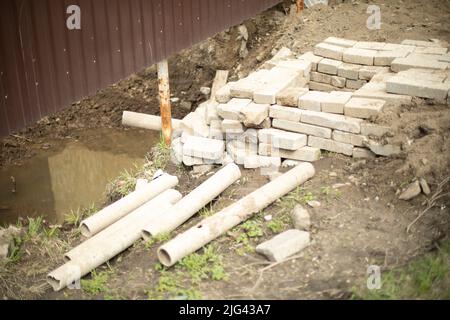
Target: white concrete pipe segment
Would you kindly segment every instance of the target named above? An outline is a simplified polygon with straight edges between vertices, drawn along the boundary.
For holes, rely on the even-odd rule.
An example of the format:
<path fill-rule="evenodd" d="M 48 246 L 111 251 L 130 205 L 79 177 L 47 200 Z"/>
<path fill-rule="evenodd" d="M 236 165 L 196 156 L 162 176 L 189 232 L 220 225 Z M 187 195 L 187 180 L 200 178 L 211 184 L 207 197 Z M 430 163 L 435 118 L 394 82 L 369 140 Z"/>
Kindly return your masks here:
<path fill-rule="evenodd" d="M 177 190 L 169 189 L 149 202 L 144 209 L 138 208 L 141 212 L 141 216 L 135 216 L 134 219 L 126 219 L 127 223 L 123 224 L 121 229 L 115 232 L 106 234 L 105 236 L 98 238 L 70 261 L 48 274 L 47 281 L 55 291 L 60 290 L 67 286 L 73 284 L 91 271 L 109 260 L 132 245 L 136 241 L 140 239 L 142 225 L 154 216 L 159 215 L 171 208 L 173 204 L 180 200 L 182 196 Z"/>
<path fill-rule="evenodd" d="M 166 266 L 171 266 L 184 257 L 194 252 L 237 225 L 246 220 L 295 188 L 314 176 L 315 170 L 312 164 L 308 163 L 302 163 L 271 182 L 270 182 L 214 215 L 203 220 L 198 224 L 165 244 L 158 249 L 158 257 L 160 262 Z"/>
<path fill-rule="evenodd" d="M 142 235 L 145 241 L 151 237 L 163 233 L 171 232 L 185 222 L 201 209 L 213 200 L 237 180 L 242 176 L 239 168 L 236 164 L 231 163 L 220 170 L 182 199 L 173 207 L 173 209 L 157 219 L 155 219 L 143 228 Z"/>
<path fill-rule="evenodd" d="M 167 174 L 163 174 L 140 189 L 133 192 L 121 199 L 101 210 L 92 216 L 82 221 L 80 226 L 81 232 L 83 236 L 90 237 L 94 235 L 120 219 L 164 191 L 177 185 L 178 183 L 178 178 Z"/>
<path fill-rule="evenodd" d="M 150 115 L 146 114 L 127 111 L 124 111 L 122 118 L 122 125 L 135 127 L 157 131 L 161 131 L 162 127 L 161 117 L 159 116 Z M 172 119 L 172 130 L 176 130 L 180 128 L 181 120 L 176 119 Z"/>
<path fill-rule="evenodd" d="M 168 203 L 171 204 L 177 202 L 181 197 L 179 192 L 171 189 L 165 191 L 153 199 L 144 204 L 127 215 L 85 241 L 65 254 L 63 258 L 67 261 L 73 260 L 82 255 L 88 252 L 92 252 L 92 248 L 101 247 L 101 240 L 110 236 L 110 235 L 114 235 L 123 230 L 127 229 L 130 224 L 137 226 L 140 232 L 150 219 L 154 219 L 158 214 L 159 211 L 154 212 L 154 208 L 159 208 Z"/>

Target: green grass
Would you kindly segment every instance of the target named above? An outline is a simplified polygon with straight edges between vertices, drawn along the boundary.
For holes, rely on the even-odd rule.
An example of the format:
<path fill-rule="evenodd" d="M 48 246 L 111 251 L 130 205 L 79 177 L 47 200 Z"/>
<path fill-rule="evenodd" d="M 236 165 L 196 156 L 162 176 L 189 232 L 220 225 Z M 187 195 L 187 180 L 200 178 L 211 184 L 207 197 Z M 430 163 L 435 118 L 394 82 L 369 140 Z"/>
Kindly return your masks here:
<path fill-rule="evenodd" d="M 169 232 L 165 232 L 157 235 L 156 236 L 151 238 L 145 243 L 145 247 L 148 249 L 152 247 L 156 244 L 168 241 L 171 237 L 171 235 Z"/>
<path fill-rule="evenodd" d="M 110 279 L 111 273 L 110 271 L 103 271 L 98 273 L 94 270 L 91 274 L 91 279 L 81 280 L 81 287 L 84 292 L 91 295 L 97 295 L 103 293 L 107 291 L 107 285 Z"/>
<path fill-rule="evenodd" d="M 381 274 L 381 289 L 377 290 L 369 290 L 365 287 L 353 289 L 353 299 L 384 299 L 389 300 L 412 299 L 450 299 L 450 241 L 446 241 L 437 252 L 430 253 L 418 258 L 403 268 L 395 269 Z"/>
<path fill-rule="evenodd" d="M 40 217 L 32 218 L 28 217 L 28 228 L 27 233 L 28 237 L 33 238 L 37 236 L 41 231 L 43 227 L 43 221 L 44 221 L 43 217 L 39 216 Z"/>
<path fill-rule="evenodd" d="M 92 205 L 88 207 L 83 209 L 78 208 L 77 210 L 72 210 L 67 214 L 65 216 L 64 222 L 70 225 L 77 227 L 80 225 L 81 221 L 97 212 L 99 208 L 96 208 L 95 204 L 90 204 Z"/>

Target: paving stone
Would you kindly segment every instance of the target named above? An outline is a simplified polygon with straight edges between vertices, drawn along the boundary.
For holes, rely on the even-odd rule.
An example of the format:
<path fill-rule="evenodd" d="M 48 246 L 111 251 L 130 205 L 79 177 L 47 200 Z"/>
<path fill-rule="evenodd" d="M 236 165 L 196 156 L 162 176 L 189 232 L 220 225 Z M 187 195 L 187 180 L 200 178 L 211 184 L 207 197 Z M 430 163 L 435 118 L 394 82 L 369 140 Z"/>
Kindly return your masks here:
<path fill-rule="evenodd" d="M 337 46 L 325 43 L 318 43 L 314 48 L 314 54 L 320 56 L 327 58 L 338 60 L 342 60 L 343 54 L 345 48 L 340 46 Z"/>
<path fill-rule="evenodd" d="M 249 155 L 251 156 L 247 156 L 244 160 L 244 168 L 248 169 L 267 168 L 279 168 L 281 165 L 281 158 L 279 157 L 275 157 L 256 155 Z"/>
<path fill-rule="evenodd" d="M 274 147 L 289 150 L 296 150 L 302 147 L 307 145 L 307 136 L 303 134 L 289 132 L 277 129 L 271 129 L 263 129 L 258 132 L 258 138 L 261 143 L 272 144 Z"/>
<path fill-rule="evenodd" d="M 274 128 L 305 134 L 330 139 L 331 137 L 332 130 L 328 128 L 321 127 L 303 123 L 284 120 L 278 119 L 274 119 L 272 124 Z"/>
<path fill-rule="evenodd" d="M 200 158 L 205 159 L 215 160 L 220 159 L 223 155 L 225 147 L 223 141 L 213 139 L 198 137 L 190 136 L 186 141 L 183 146 L 183 154 L 187 156 Z"/>
<path fill-rule="evenodd" d="M 394 76 L 387 79 L 385 80 L 389 80 L 394 79 L 398 77 L 402 77 L 412 79 L 418 79 L 422 81 L 429 81 L 441 83 L 445 81 L 448 76 L 447 71 L 440 70 L 420 69 L 413 68 L 403 71 L 401 71 Z"/>
<path fill-rule="evenodd" d="M 276 97 L 276 101 L 278 105 L 285 106 L 298 107 L 298 102 L 300 97 L 305 94 L 309 91 L 307 88 L 297 87 L 288 87 L 280 92 Z"/>
<path fill-rule="evenodd" d="M 311 71 L 316 71 L 318 63 L 323 59 L 323 57 L 315 55 L 314 53 L 310 51 L 311 52 L 307 52 L 297 58 L 300 59 L 311 62 Z"/>
<path fill-rule="evenodd" d="M 217 108 L 217 111 L 220 117 L 224 119 L 231 120 L 236 120 L 240 121 L 242 120 L 242 116 L 241 111 L 244 107 L 248 106 L 251 102 L 251 100 L 249 99 L 243 99 L 233 98 L 226 104 L 219 104 Z"/>
<path fill-rule="evenodd" d="M 356 90 L 359 89 L 366 84 L 367 84 L 367 81 L 365 80 L 352 80 L 348 79 L 346 82 L 346 87 L 350 89 Z"/>
<path fill-rule="evenodd" d="M 337 76 L 332 76 L 331 79 L 331 85 L 332 85 L 339 88 L 344 88 L 346 84 L 346 78 Z"/>
<path fill-rule="evenodd" d="M 400 94 L 440 100 L 445 100 L 447 96 L 450 89 L 450 84 L 446 83 L 440 83 L 432 81 L 428 81 L 419 79 L 409 78 L 398 76 L 389 80 L 388 80 L 386 84 L 387 92 L 390 93 Z"/>
<path fill-rule="evenodd" d="M 372 117 L 370 116 L 375 116 L 382 112 L 385 105 L 385 101 L 376 99 L 357 98 L 353 97 L 347 103 L 344 108 L 344 114 L 347 116 L 357 118 L 366 119 Z"/>
<path fill-rule="evenodd" d="M 297 230 L 289 230 L 277 235 L 271 239 L 260 244 L 256 248 L 256 252 L 257 252 L 267 257 L 271 261 L 276 262 L 280 262 L 304 249 L 309 245 L 310 241 L 310 235 L 308 232 Z"/>
<path fill-rule="evenodd" d="M 321 111 L 324 112 L 330 113 L 343 114 L 344 112 L 344 108 L 345 104 L 349 101 L 352 96 L 352 92 L 334 91 L 329 93 L 327 97 L 322 100 L 321 105 Z"/>
<path fill-rule="evenodd" d="M 299 98 L 299 107 L 304 110 L 321 111 L 321 103 L 328 97 L 328 93 L 327 92 L 315 91 L 309 91 L 309 92 L 303 95 Z"/>
<path fill-rule="evenodd" d="M 343 56 L 343 61 L 349 63 L 359 64 L 364 65 L 373 65 L 374 63 L 374 59 L 377 53 L 377 51 L 373 50 L 362 49 L 356 48 L 349 48 L 344 51 Z"/>
<path fill-rule="evenodd" d="M 360 126 L 362 120 L 360 119 L 348 117 L 342 115 L 329 113 L 304 110 L 301 117 L 301 122 L 319 126 L 328 128 L 337 129 L 337 130 L 359 134 L 361 129 Z"/>
<path fill-rule="evenodd" d="M 311 81 L 319 82 L 322 83 L 331 84 L 331 80 L 332 76 L 331 75 L 319 72 L 311 72 L 310 77 Z"/>
<path fill-rule="evenodd" d="M 332 152 L 339 153 L 350 156 L 352 156 L 353 152 L 353 145 L 345 143 L 335 141 L 328 139 L 318 138 L 320 137 L 309 136 L 308 139 L 308 146 L 313 147 Z"/>
<path fill-rule="evenodd" d="M 375 154 L 371 151 L 365 148 L 363 148 L 355 147 L 353 150 L 353 158 L 362 158 L 367 159 L 374 158 L 375 156 Z"/>
<path fill-rule="evenodd" d="M 289 120 L 295 122 L 299 122 L 301 118 L 301 114 L 302 112 L 300 109 L 296 108 L 282 106 L 276 105 L 272 105 L 271 107 L 270 105 L 269 115 L 271 118 L 278 119 Z"/>
<path fill-rule="evenodd" d="M 330 37 L 324 40 L 326 41 L 323 42 L 333 45 L 347 48 L 352 47 L 357 43 L 357 41 L 340 38 L 334 37 Z"/>
<path fill-rule="evenodd" d="M 260 125 L 269 115 L 269 109 L 270 105 L 268 104 L 261 104 L 253 103 L 253 102 L 241 109 L 241 114 L 243 115 L 243 119 L 244 125 L 248 127 Z"/>
<path fill-rule="evenodd" d="M 344 63 L 338 67 L 338 76 L 343 77 L 348 79 L 357 80 L 359 79 L 359 70 L 360 70 L 362 66 L 360 65 Z"/>
<path fill-rule="evenodd" d="M 326 84 L 313 81 L 310 81 L 309 84 L 309 88 L 310 90 L 319 91 L 328 92 L 336 90 L 336 87 L 335 87 L 330 84 Z"/>
<path fill-rule="evenodd" d="M 324 73 L 332 75 L 337 75 L 338 71 L 338 68 L 342 65 L 342 61 L 340 61 L 329 59 L 324 59 L 320 61 L 318 65 L 318 71 Z"/>
<path fill-rule="evenodd" d="M 365 146 L 365 144 L 368 140 L 366 136 L 360 135 L 334 130 L 332 135 L 332 139 L 338 142 L 341 142 L 353 145 L 354 146 L 361 147 Z"/>

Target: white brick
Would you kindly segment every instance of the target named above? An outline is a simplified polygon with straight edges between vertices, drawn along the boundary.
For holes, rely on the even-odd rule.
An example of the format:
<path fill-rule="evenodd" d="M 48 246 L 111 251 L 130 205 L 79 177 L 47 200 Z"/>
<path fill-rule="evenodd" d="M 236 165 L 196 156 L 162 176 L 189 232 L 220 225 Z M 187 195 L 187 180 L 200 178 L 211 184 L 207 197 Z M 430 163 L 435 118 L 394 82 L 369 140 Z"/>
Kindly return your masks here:
<path fill-rule="evenodd" d="M 329 37 L 323 42 L 333 45 L 347 48 L 352 47 L 357 43 L 357 41 L 340 38 L 334 37 Z"/>
<path fill-rule="evenodd" d="M 219 140 L 197 137 L 189 136 L 183 146 L 183 154 L 187 156 L 200 158 L 205 159 L 215 160 L 219 159 L 223 156 L 224 150 L 224 142 Z"/>
<path fill-rule="evenodd" d="M 267 69 L 271 69 L 272 68 L 278 63 L 283 60 L 288 59 L 293 57 L 294 55 L 290 49 L 285 47 L 282 47 L 270 60 L 265 63 L 263 67 Z"/>
<path fill-rule="evenodd" d="M 227 84 L 218 90 L 217 90 L 215 98 L 218 103 L 226 103 L 231 100 L 231 94 L 230 89 L 231 91 L 231 86 L 235 84 L 237 82 L 228 82 Z"/>
<path fill-rule="evenodd" d="M 390 69 L 386 67 L 372 66 L 363 66 L 360 70 L 359 75 L 359 79 L 364 80 L 371 80 L 373 77 L 374 76 L 379 73 L 387 73 L 391 70 Z"/>
<path fill-rule="evenodd" d="M 342 65 L 342 61 L 340 61 L 329 59 L 322 59 L 318 65 L 318 71 L 324 73 L 332 75 L 337 75 L 338 71 L 338 68 Z"/>
<path fill-rule="evenodd" d="M 206 106 L 206 122 L 209 126 L 210 125 L 212 121 L 217 120 L 221 119 L 220 118 L 217 111 L 218 103 L 214 101 L 208 101 L 207 105 Z"/>
<path fill-rule="evenodd" d="M 284 260 L 290 256 L 302 250 L 308 246 L 310 242 L 310 237 L 309 233 L 305 231 L 295 230 L 288 230 L 276 236 L 270 240 L 259 244 L 256 248 L 256 252 L 257 252 L 267 257 L 270 261 L 279 262 Z"/>
<path fill-rule="evenodd" d="M 289 120 L 295 122 L 300 122 L 301 116 L 302 111 L 300 109 L 275 105 L 271 105 L 273 106 L 270 106 L 269 116 L 272 118 L 277 119 Z"/>
<path fill-rule="evenodd" d="M 418 68 L 440 70 L 445 70 L 449 65 L 449 63 L 445 62 L 438 61 L 436 57 L 433 58 L 432 56 L 426 57 L 426 55 L 415 54 L 411 54 L 404 58 L 397 58 L 391 63 L 391 68 L 394 72 L 398 72 L 412 68 Z"/>
<path fill-rule="evenodd" d="M 412 45 L 396 44 L 390 43 L 386 43 L 385 47 L 382 49 L 385 51 L 403 51 L 409 53 L 413 52 L 416 48 L 416 46 Z"/>
<path fill-rule="evenodd" d="M 353 145 L 354 146 L 362 147 L 366 144 L 363 144 L 368 141 L 367 137 L 360 135 L 334 130 L 332 135 L 332 139 L 338 142 L 341 142 Z"/>
<path fill-rule="evenodd" d="M 329 84 L 331 84 L 331 75 L 319 72 L 311 72 L 310 77 L 311 80 L 317 82 Z"/>
<path fill-rule="evenodd" d="M 345 104 L 349 101 L 352 96 L 352 92 L 334 91 L 329 93 L 327 97 L 322 101 L 321 106 L 321 111 L 324 112 L 330 113 L 343 114 L 344 112 L 344 108 Z"/>
<path fill-rule="evenodd" d="M 414 53 L 425 54 L 438 55 L 442 55 L 446 54 L 448 50 L 447 48 L 433 47 L 416 47 L 416 50 L 415 48 Z"/>
<path fill-rule="evenodd" d="M 310 162 L 319 161 L 321 153 L 320 149 L 307 146 L 305 146 L 293 151 L 276 148 L 269 144 L 260 143 L 259 146 L 258 152 L 260 155 L 271 156 L 275 156 L 280 157 L 284 159 L 288 159 L 302 161 Z"/>
<path fill-rule="evenodd" d="M 222 131 L 222 120 L 212 120 L 210 125 L 210 129 L 209 138 L 212 139 L 222 140 L 224 139 L 224 135 Z"/>
<path fill-rule="evenodd" d="M 217 109 L 219 116 L 220 116 L 225 119 L 232 120 L 238 120 L 238 121 L 242 120 L 241 110 L 252 102 L 251 101 L 250 99 L 241 99 L 233 98 L 226 104 L 219 104 Z"/>
<path fill-rule="evenodd" d="M 373 65 L 374 63 L 374 59 L 376 55 L 377 51 L 364 49 L 353 48 L 349 48 L 344 51 L 343 56 L 343 61 L 345 62 L 364 65 Z"/>
<path fill-rule="evenodd" d="M 171 148 L 171 159 L 173 163 L 177 164 L 181 164 L 183 161 L 183 144 L 180 137 L 172 141 Z"/>
<path fill-rule="evenodd" d="M 410 52 L 399 50 L 395 50 L 397 51 L 380 51 L 376 53 L 374 60 L 374 65 L 377 66 L 391 66 L 392 62 L 397 58 L 402 58 L 406 57 L 409 53 Z"/>
<path fill-rule="evenodd" d="M 312 62 L 310 61 L 305 60 L 301 59 L 292 59 L 288 60 L 281 61 L 275 66 L 279 67 L 286 68 L 294 70 L 298 72 L 304 77 L 305 77 L 310 73 L 312 65 Z"/>
<path fill-rule="evenodd" d="M 254 92 L 263 84 L 263 78 L 268 74 L 269 70 L 262 69 L 257 71 L 250 74 L 249 76 L 238 81 L 230 87 L 230 92 L 232 97 L 239 98 L 253 99 Z"/>
<path fill-rule="evenodd" d="M 348 79 L 357 80 L 359 79 L 359 71 L 361 67 L 360 65 L 351 64 L 345 63 L 344 63 L 338 67 L 338 76 L 343 77 Z"/>
<path fill-rule="evenodd" d="M 366 84 L 367 84 L 367 81 L 365 80 L 352 80 L 348 79 L 346 82 L 346 87 L 350 89 L 356 90 L 359 89 Z"/>
<path fill-rule="evenodd" d="M 204 159 L 200 158 L 183 155 L 182 160 L 183 164 L 187 166 L 201 165 L 205 164 Z"/>
<path fill-rule="evenodd" d="M 297 71 L 279 67 L 273 67 L 264 79 L 264 85 L 260 86 L 254 93 L 253 99 L 255 103 L 266 104 L 276 104 L 276 97 L 281 91 L 287 87 L 291 86 L 295 86 L 303 79 Z"/>
<path fill-rule="evenodd" d="M 317 66 L 319 62 L 323 59 L 323 57 L 314 55 L 314 53 L 310 51 L 311 52 L 307 52 L 297 58 L 299 59 L 312 62 L 311 63 L 311 70 L 313 71 L 317 70 Z"/>
<path fill-rule="evenodd" d="M 372 117 L 370 116 L 375 116 L 382 112 L 383 108 L 385 104 L 385 101 L 376 99 L 356 98 L 351 98 L 347 103 L 344 108 L 344 113 L 346 116 L 365 119 Z"/>
<path fill-rule="evenodd" d="M 241 109 L 241 114 L 243 115 L 243 119 L 244 125 L 248 127 L 261 125 L 260 124 L 269 116 L 269 106 L 271 105 L 265 104 L 257 104 L 252 102 L 252 103 Z"/>
<path fill-rule="evenodd" d="M 362 120 L 356 118 L 346 117 L 342 115 L 304 110 L 302 113 L 301 122 L 319 126 L 324 127 L 335 129 L 347 132 L 355 133 L 359 134 L 361 129 L 360 126 Z"/>
<path fill-rule="evenodd" d="M 307 142 L 307 136 L 303 134 L 289 132 L 276 129 L 261 129 L 258 134 L 259 141 L 262 143 L 271 144 L 275 147 L 290 150 L 296 150 L 304 146 L 306 146 Z"/>
<path fill-rule="evenodd" d="M 450 63 L 450 53 L 447 53 L 447 54 L 439 56 L 438 59 L 438 61 Z"/>
<path fill-rule="evenodd" d="M 332 130 L 328 128 L 321 127 L 308 124 L 278 119 L 274 119 L 272 126 L 276 128 L 300 133 L 330 139 L 331 138 Z"/>
<path fill-rule="evenodd" d="M 370 141 L 368 145 L 371 151 L 377 155 L 388 157 L 400 154 L 401 152 L 401 148 L 400 146 L 388 144 L 384 145 L 371 141 Z"/>
<path fill-rule="evenodd" d="M 333 45 L 325 43 L 318 43 L 314 48 L 314 54 L 320 56 L 327 58 L 338 60 L 342 60 L 343 55 L 343 51 L 346 49 L 344 47 L 338 46 Z"/>
<path fill-rule="evenodd" d="M 375 156 L 375 154 L 371 151 L 365 148 L 361 148 L 355 147 L 353 150 L 353 157 L 356 158 L 374 158 Z"/>
<path fill-rule="evenodd" d="M 450 88 L 450 84 L 446 83 L 440 83 L 432 81 L 428 81 L 419 79 L 405 78 L 406 77 L 397 76 L 386 82 L 387 92 L 391 93 L 408 95 L 426 98 L 442 100 L 446 100 Z"/>
<path fill-rule="evenodd" d="M 283 106 L 287 106 L 298 107 L 298 102 L 300 97 L 305 94 L 309 91 L 307 88 L 295 87 L 290 87 L 283 90 L 277 95 L 276 99 L 277 104 Z"/>
<path fill-rule="evenodd" d="M 321 83 L 313 81 L 310 81 L 309 84 L 309 88 L 310 90 L 319 91 L 328 92 L 336 90 L 336 88 L 330 84 Z"/>
<path fill-rule="evenodd" d="M 308 146 L 317 148 L 337 153 L 340 153 L 345 155 L 352 156 L 353 152 L 353 145 L 349 144 L 321 138 L 312 136 L 308 136 Z"/>
<path fill-rule="evenodd" d="M 246 143 L 241 141 L 233 140 L 235 141 L 231 141 L 227 142 L 227 153 L 229 154 L 236 164 L 243 165 L 244 165 L 245 159 L 247 157 L 252 155 L 256 155 L 258 152 L 258 145 L 256 144 L 250 143 Z"/>
<path fill-rule="evenodd" d="M 344 88 L 346 84 L 346 78 L 337 76 L 332 76 L 331 79 L 331 85 L 332 85 L 339 88 Z"/>
<path fill-rule="evenodd" d="M 374 42 L 358 41 L 353 47 L 355 48 L 373 50 L 382 50 L 385 48 L 386 44 L 385 42 Z"/>
<path fill-rule="evenodd" d="M 328 93 L 327 92 L 315 91 L 309 91 L 309 92 L 305 94 L 299 98 L 299 106 L 301 109 L 317 111 L 321 111 L 321 103 L 328 97 Z"/>
<path fill-rule="evenodd" d="M 265 168 L 279 168 L 281 165 L 281 158 L 279 157 L 273 157 L 257 155 L 249 155 L 251 156 L 247 156 L 244 160 L 244 168 L 248 169 Z"/>
<path fill-rule="evenodd" d="M 441 47 L 439 43 L 435 42 L 427 41 L 414 40 L 406 39 L 401 42 L 402 45 L 418 46 L 423 47 Z"/>
<path fill-rule="evenodd" d="M 227 134 L 240 134 L 244 132 L 244 128 L 242 123 L 240 121 L 234 120 L 230 120 L 226 119 L 222 121 L 222 125 L 221 127 L 223 132 Z"/>
<path fill-rule="evenodd" d="M 181 123 L 181 128 L 182 130 L 190 135 L 193 135 L 201 137 L 208 137 L 209 135 L 209 129 L 206 123 L 206 122 L 205 118 L 200 115 L 201 114 L 194 112 L 192 112 L 187 115 L 183 119 Z"/>
<path fill-rule="evenodd" d="M 446 71 L 439 70 L 421 69 L 417 69 L 414 68 L 403 71 L 401 71 L 396 75 L 385 80 L 389 80 L 394 79 L 398 77 L 402 77 L 410 79 L 417 79 L 423 81 L 429 81 L 441 83 L 445 81 L 445 79 L 449 76 L 446 72 Z"/>

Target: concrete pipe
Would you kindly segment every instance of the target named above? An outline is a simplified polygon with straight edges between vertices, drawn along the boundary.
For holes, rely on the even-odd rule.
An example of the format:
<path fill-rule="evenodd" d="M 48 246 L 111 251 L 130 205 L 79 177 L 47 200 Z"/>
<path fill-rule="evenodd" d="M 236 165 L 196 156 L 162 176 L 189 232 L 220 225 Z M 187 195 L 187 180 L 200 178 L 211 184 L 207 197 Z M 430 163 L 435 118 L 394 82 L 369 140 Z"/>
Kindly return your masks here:
<path fill-rule="evenodd" d="M 288 193 L 314 176 L 315 170 L 313 166 L 309 163 L 302 163 L 271 182 L 258 189 L 214 215 L 203 220 L 198 224 L 165 244 L 158 249 L 158 257 L 160 262 L 166 266 L 171 266 L 184 257 L 194 252 L 221 235 L 249 218 L 254 214 L 259 212 L 276 200 Z"/>
<path fill-rule="evenodd" d="M 162 121 L 160 116 L 157 116 L 140 113 L 132 112 L 128 111 L 124 111 L 122 118 L 122 125 L 135 127 L 152 130 L 158 131 L 162 131 Z M 181 120 L 176 119 L 172 119 L 172 126 L 173 130 L 180 129 Z"/>
<path fill-rule="evenodd" d="M 201 209 L 213 200 L 232 184 L 242 176 L 239 168 L 236 164 L 231 163 L 220 170 L 182 199 L 168 212 L 159 218 L 152 221 L 146 226 L 143 228 L 142 235 L 145 240 L 162 233 L 170 232 L 174 230 L 185 222 Z"/>
<path fill-rule="evenodd" d="M 136 241 L 140 239 L 142 226 L 144 224 L 155 215 L 158 215 L 170 209 L 172 205 L 181 199 L 181 194 L 177 191 L 169 189 L 149 202 L 149 204 L 138 209 L 141 213 L 140 218 L 129 219 L 128 223 L 124 224 L 121 229 L 107 235 L 98 239 L 89 247 L 71 260 L 47 275 L 47 280 L 54 290 L 58 291 L 66 287 L 74 284 L 82 277 L 109 260 L 132 245 Z"/>
<path fill-rule="evenodd" d="M 90 237 L 117 221 L 132 211 L 136 209 L 162 192 L 177 185 L 178 183 L 178 178 L 167 174 L 164 174 L 140 189 L 133 192 L 121 199 L 101 210 L 92 216 L 82 221 L 80 226 L 81 232 L 83 236 Z"/>
<path fill-rule="evenodd" d="M 99 247 L 101 248 L 102 240 L 109 237 L 110 235 L 114 235 L 128 228 L 126 226 L 133 225 L 139 226 L 139 231 L 141 231 L 142 227 L 146 225 L 150 218 L 160 217 L 158 214 L 153 212 L 154 207 L 165 205 L 167 203 L 174 203 L 174 199 L 178 199 L 179 192 L 170 189 L 165 191 L 152 200 L 144 204 L 127 215 L 101 231 L 72 249 L 64 255 L 65 261 L 73 260 L 82 255 L 88 252 L 93 252 L 92 248 Z"/>

